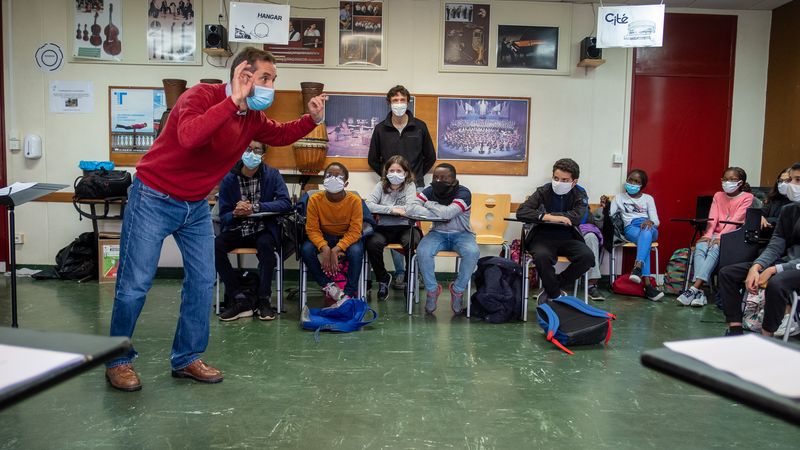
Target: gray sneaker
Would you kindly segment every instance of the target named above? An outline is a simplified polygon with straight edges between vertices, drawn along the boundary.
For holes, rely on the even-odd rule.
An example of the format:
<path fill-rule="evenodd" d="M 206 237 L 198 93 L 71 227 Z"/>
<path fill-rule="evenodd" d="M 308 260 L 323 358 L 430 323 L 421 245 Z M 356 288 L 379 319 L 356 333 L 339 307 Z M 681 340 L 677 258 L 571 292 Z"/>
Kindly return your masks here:
<path fill-rule="evenodd" d="M 344 291 L 343 291 L 333 282 L 329 282 L 326 286 L 322 288 L 323 292 L 332 300 L 336 303 L 345 297 Z"/>
<path fill-rule="evenodd" d="M 706 305 L 707 303 L 707 299 L 705 293 L 701 290 L 696 292 L 692 301 L 691 302 L 691 306 L 694 307 L 702 307 Z"/>
<path fill-rule="evenodd" d="M 774 334 L 775 337 L 783 337 L 786 333 L 787 328 L 790 315 L 786 313 L 783 319 L 777 330 L 776 330 Z M 794 336 L 800 333 L 800 325 L 797 321 L 793 321 L 791 329 L 789 331 L 789 337 Z"/>
<path fill-rule="evenodd" d="M 690 289 L 686 289 L 688 290 L 681 291 L 676 300 L 683 306 L 690 306 L 693 300 L 696 292 Z"/>
<path fill-rule="evenodd" d="M 391 284 L 392 289 L 398 290 L 402 290 L 406 289 L 407 285 L 406 280 L 406 275 L 404 274 L 399 274 L 401 275 L 397 275 Z"/>
<path fill-rule="evenodd" d="M 588 295 L 590 300 L 595 301 L 603 301 L 606 299 L 605 298 L 597 287 L 596 285 L 593 285 L 588 288 Z"/>
<path fill-rule="evenodd" d="M 442 291 L 442 286 L 437 284 L 437 290 L 433 292 L 427 292 L 426 298 L 425 309 L 426 313 L 431 314 L 437 309 L 438 302 L 438 298 Z"/>

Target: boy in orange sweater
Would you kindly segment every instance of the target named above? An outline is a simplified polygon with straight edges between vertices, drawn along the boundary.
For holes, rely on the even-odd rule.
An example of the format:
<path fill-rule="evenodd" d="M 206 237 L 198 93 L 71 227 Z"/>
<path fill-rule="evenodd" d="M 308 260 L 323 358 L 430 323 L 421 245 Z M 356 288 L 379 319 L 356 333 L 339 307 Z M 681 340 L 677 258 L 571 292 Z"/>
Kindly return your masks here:
<path fill-rule="evenodd" d="M 335 302 L 345 297 L 356 297 L 365 249 L 361 240 L 363 213 L 361 199 L 357 194 L 343 190 L 348 185 L 349 172 L 342 163 L 334 162 L 326 166 L 323 185 L 326 191 L 313 194 L 308 201 L 306 217 L 306 232 L 309 239 L 301 247 L 301 256 L 311 275 L 327 296 Z M 339 258 L 343 256 L 348 260 L 347 281 L 343 292 L 331 279 L 338 271 Z"/>

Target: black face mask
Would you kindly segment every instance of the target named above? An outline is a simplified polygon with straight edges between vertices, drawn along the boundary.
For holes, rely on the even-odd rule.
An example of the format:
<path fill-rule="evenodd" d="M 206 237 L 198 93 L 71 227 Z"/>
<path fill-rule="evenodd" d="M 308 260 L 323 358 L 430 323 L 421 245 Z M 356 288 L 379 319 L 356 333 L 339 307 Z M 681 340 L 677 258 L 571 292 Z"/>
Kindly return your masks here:
<path fill-rule="evenodd" d="M 457 180 L 452 185 L 441 181 L 433 181 L 431 185 L 432 187 L 435 198 L 434 200 L 439 203 L 443 205 L 449 205 L 453 200 L 459 184 Z"/>

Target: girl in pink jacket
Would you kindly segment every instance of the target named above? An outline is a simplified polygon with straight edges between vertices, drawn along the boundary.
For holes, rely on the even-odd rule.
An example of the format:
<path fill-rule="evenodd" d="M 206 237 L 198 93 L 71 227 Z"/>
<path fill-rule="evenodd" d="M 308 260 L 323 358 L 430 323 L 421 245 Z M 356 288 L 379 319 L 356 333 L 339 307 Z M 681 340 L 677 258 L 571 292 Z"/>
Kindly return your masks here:
<path fill-rule="evenodd" d="M 714 196 L 709 215 L 709 220 L 705 233 L 697 242 L 693 255 L 694 273 L 693 285 L 676 298 L 681 305 L 688 306 L 701 307 L 707 305 L 707 299 L 701 288 L 709 279 L 716 267 L 719 259 L 720 235 L 736 230 L 738 225 L 721 223 L 721 221 L 744 223 L 747 208 L 752 205 L 754 197 L 750 192 L 750 188 L 745 171 L 738 167 L 729 167 L 724 171 L 722 181 L 722 192 L 717 192 Z"/>

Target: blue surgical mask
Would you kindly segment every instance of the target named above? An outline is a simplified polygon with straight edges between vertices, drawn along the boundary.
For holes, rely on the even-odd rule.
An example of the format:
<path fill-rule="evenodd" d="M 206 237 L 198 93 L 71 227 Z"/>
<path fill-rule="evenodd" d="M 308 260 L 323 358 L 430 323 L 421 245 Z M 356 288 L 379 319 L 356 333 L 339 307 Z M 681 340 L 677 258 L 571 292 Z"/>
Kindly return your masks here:
<path fill-rule="evenodd" d="M 249 109 L 262 111 L 270 107 L 274 100 L 275 92 L 273 88 L 270 88 L 256 85 L 252 96 L 245 97 Z"/>
<path fill-rule="evenodd" d="M 250 151 L 245 151 L 242 156 L 242 160 L 245 166 L 250 170 L 255 169 L 262 163 L 261 155 L 258 155 Z"/>
<path fill-rule="evenodd" d="M 625 190 L 628 194 L 629 195 L 635 195 L 639 193 L 641 189 L 640 185 L 628 183 L 626 181 L 625 186 Z"/>

